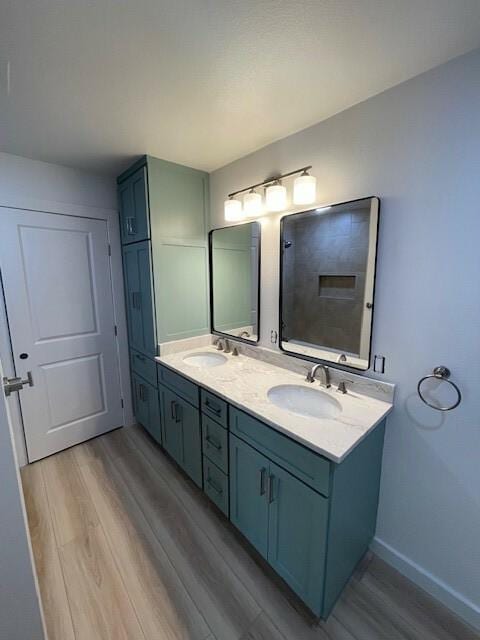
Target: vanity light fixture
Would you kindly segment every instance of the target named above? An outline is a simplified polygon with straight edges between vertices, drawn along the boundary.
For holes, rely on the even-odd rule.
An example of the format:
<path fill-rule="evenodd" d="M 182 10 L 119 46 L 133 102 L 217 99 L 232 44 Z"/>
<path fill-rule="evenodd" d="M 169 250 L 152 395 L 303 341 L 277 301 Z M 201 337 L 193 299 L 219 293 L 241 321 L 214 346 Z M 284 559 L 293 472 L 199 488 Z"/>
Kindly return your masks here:
<path fill-rule="evenodd" d="M 266 210 L 270 212 L 279 212 L 287 208 L 287 188 L 281 183 L 282 179 L 301 174 L 295 181 L 293 199 L 295 204 L 310 204 L 314 202 L 316 197 L 316 178 L 307 172 L 311 169 L 311 164 L 290 172 L 275 176 L 256 184 L 240 189 L 229 194 L 224 206 L 225 221 L 239 221 L 247 217 L 260 217 Z M 260 187 L 265 187 L 265 210 L 262 204 L 262 196 L 254 190 Z M 245 194 L 243 200 L 243 212 L 241 201 L 236 198 L 239 194 Z"/>
<path fill-rule="evenodd" d="M 253 189 L 246 193 L 243 200 L 244 212 L 247 217 L 252 217 L 254 218 L 262 215 L 262 196 Z"/>
<path fill-rule="evenodd" d="M 316 177 L 309 175 L 308 170 L 304 170 L 301 175 L 294 179 L 293 196 L 293 203 L 301 205 L 314 203 L 316 199 Z"/>
<path fill-rule="evenodd" d="M 270 212 L 277 212 L 281 211 L 286 208 L 287 200 L 287 192 L 286 187 L 282 185 L 280 180 L 276 180 L 272 185 L 267 186 L 265 191 L 266 207 Z"/>
<path fill-rule="evenodd" d="M 245 218 L 245 214 L 242 210 L 242 204 L 240 200 L 236 199 L 231 196 L 224 202 L 224 216 L 226 221 L 231 221 L 231 222 L 243 220 Z"/>

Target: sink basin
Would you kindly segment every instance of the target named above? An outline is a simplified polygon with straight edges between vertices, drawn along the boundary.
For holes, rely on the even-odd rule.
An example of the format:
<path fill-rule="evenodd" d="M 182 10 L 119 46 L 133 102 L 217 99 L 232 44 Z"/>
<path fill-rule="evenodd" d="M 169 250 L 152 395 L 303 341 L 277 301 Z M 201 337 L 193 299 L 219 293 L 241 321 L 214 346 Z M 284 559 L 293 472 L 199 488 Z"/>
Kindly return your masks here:
<path fill-rule="evenodd" d="M 206 352 L 204 353 L 197 353 L 185 356 L 183 360 L 185 364 L 198 367 L 213 367 L 221 365 L 225 363 L 227 359 L 224 355 L 217 353 Z"/>
<path fill-rule="evenodd" d="M 275 405 L 292 413 L 302 416 L 320 418 L 335 418 L 341 413 L 342 409 L 340 403 L 334 398 L 320 390 L 308 388 L 303 386 L 286 384 L 273 387 L 267 393 L 268 399 Z"/>

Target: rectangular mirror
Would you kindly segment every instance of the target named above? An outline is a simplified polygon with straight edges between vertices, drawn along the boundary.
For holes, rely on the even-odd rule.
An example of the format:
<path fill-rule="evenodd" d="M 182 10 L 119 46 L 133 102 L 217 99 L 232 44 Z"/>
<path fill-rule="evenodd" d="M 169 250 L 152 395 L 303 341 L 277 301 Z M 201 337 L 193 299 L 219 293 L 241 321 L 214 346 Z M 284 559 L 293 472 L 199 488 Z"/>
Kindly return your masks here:
<path fill-rule="evenodd" d="M 259 337 L 260 273 L 260 245 L 261 227 L 258 221 L 210 231 L 210 267 L 211 319 L 212 333 L 235 337 L 247 342 L 258 342 Z"/>
<path fill-rule="evenodd" d="M 309 359 L 334 362 L 362 370 L 369 369 L 379 207 L 379 199 L 373 197 L 311 210 L 286 216 L 281 220 L 280 297 L 280 346 L 284 352 Z"/>

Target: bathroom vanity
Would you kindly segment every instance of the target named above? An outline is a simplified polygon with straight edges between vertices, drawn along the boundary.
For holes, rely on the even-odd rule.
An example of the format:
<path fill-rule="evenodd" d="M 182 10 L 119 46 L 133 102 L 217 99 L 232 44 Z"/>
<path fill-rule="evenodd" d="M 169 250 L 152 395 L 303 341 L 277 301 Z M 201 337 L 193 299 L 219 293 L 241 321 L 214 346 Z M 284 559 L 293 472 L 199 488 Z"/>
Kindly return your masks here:
<path fill-rule="evenodd" d="M 236 356 L 219 352 L 213 345 L 156 358 L 159 408 L 145 414 L 144 425 L 169 455 L 245 537 L 310 609 L 319 617 L 327 617 L 346 582 L 367 549 L 375 531 L 385 420 L 392 406 L 390 385 L 374 386 L 383 400 L 350 391 L 345 394 L 337 392 L 338 381 L 329 389 L 321 389 L 318 381 L 312 386 L 301 374 L 243 354 Z M 133 365 L 134 377 L 142 374 L 134 359 Z M 152 376 L 151 395 L 155 396 Z"/>

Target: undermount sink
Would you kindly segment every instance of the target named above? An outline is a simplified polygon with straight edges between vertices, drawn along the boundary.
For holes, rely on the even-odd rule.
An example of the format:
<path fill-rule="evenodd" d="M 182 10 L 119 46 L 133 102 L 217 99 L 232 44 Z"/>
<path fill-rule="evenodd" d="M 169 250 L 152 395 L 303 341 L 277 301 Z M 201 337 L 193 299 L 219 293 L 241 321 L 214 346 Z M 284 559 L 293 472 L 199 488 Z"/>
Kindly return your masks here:
<path fill-rule="evenodd" d="M 313 389 L 298 385 L 285 384 L 272 387 L 267 393 L 268 399 L 275 405 L 292 413 L 303 416 L 318 418 L 335 418 L 341 413 L 342 409 L 341 404 L 334 398 L 318 389 Z"/>
<path fill-rule="evenodd" d="M 185 364 L 198 367 L 213 367 L 221 365 L 225 363 L 227 359 L 224 355 L 217 353 L 205 352 L 200 353 L 195 353 L 184 357 L 183 360 Z"/>

